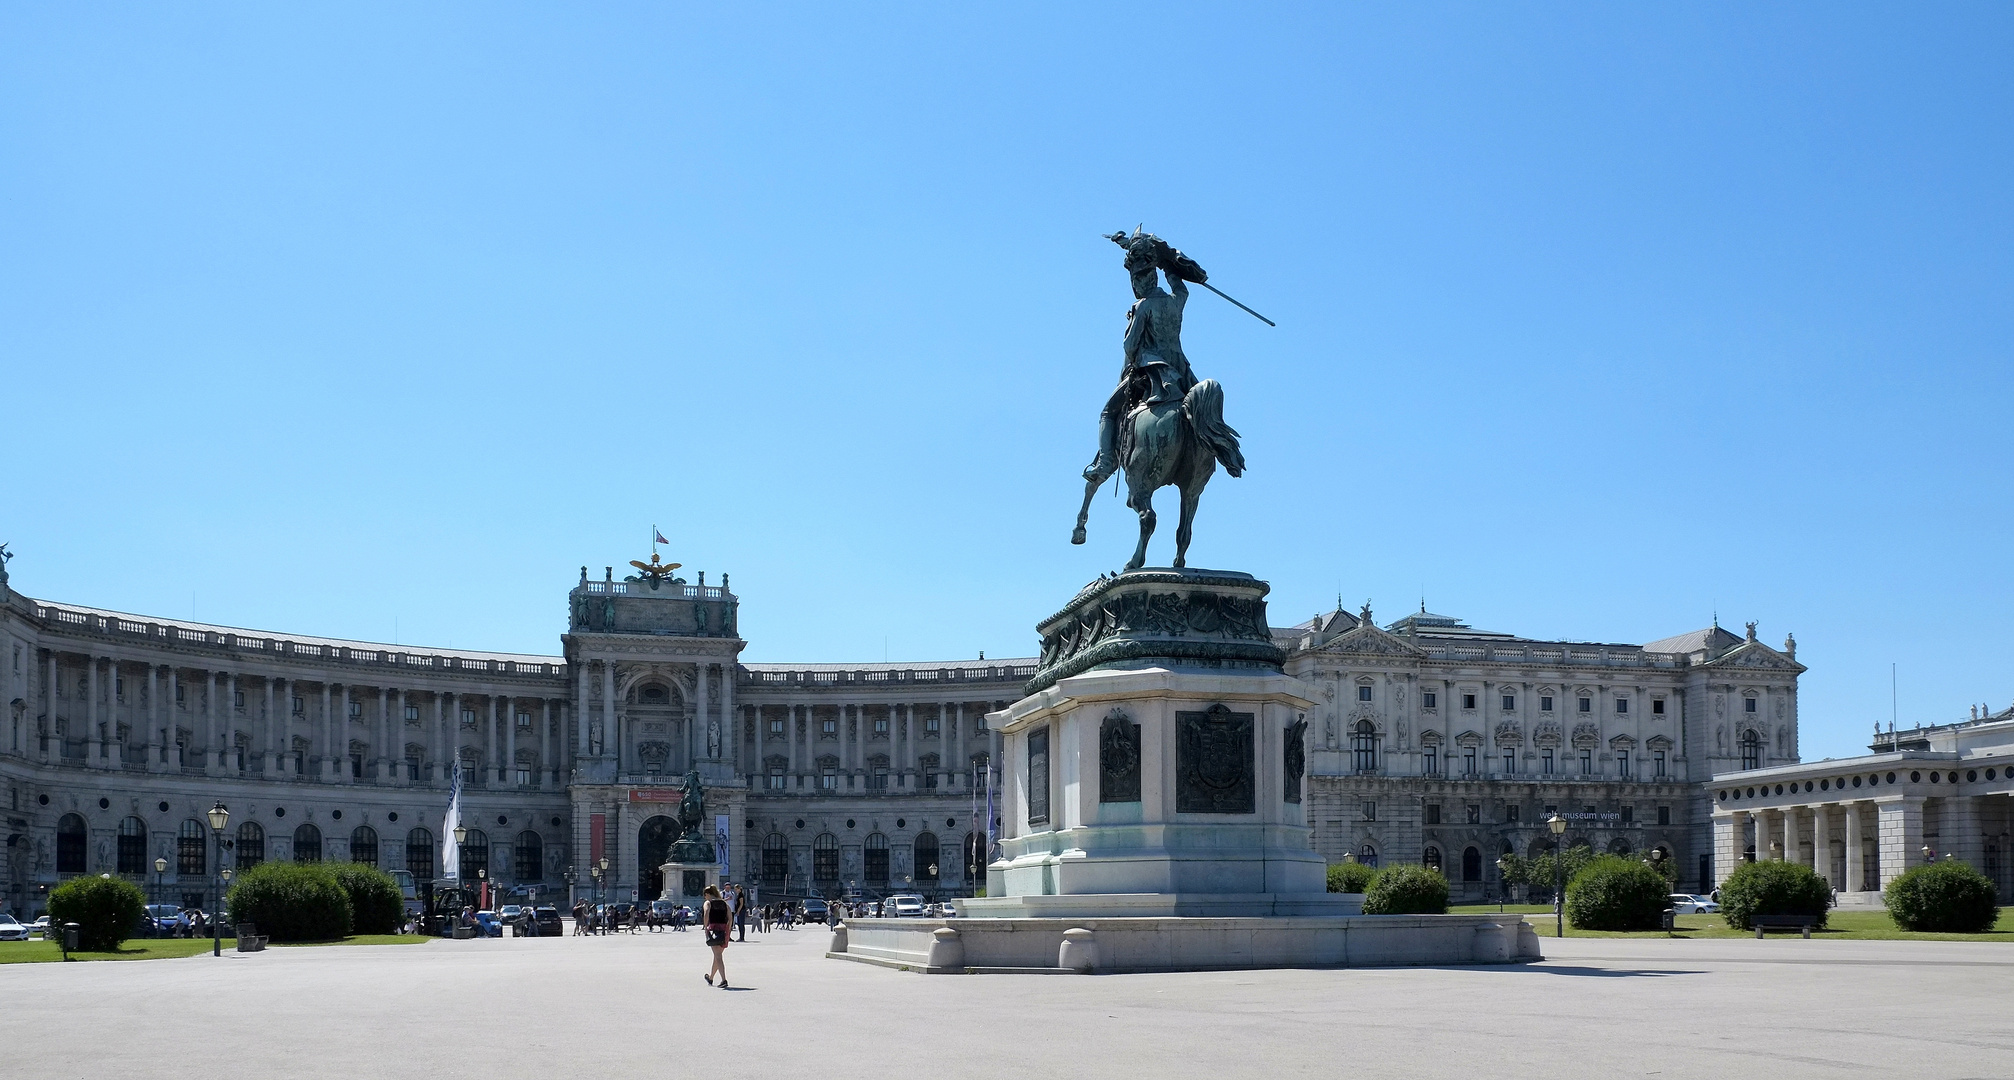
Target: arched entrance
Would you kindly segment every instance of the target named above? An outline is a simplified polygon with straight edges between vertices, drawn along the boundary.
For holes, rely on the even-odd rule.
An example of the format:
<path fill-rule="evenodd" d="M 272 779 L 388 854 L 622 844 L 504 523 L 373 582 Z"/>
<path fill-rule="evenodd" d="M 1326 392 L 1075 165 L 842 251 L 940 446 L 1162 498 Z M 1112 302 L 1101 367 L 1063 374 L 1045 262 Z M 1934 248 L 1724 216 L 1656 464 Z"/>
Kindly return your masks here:
<path fill-rule="evenodd" d="M 662 865 L 667 861 L 670 849 L 680 836 L 682 830 L 676 820 L 668 816 L 658 815 L 647 819 L 640 828 L 638 835 L 639 869 L 639 897 L 646 901 L 655 900 L 663 894 Z"/>

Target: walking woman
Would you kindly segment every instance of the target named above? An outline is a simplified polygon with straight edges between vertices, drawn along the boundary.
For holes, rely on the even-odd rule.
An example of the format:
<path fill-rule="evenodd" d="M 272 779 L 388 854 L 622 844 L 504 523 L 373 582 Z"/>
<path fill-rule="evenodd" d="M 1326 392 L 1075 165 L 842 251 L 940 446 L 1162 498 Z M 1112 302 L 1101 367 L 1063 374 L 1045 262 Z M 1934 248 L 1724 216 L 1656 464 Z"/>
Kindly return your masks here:
<path fill-rule="evenodd" d="M 709 985 L 717 985 L 723 989 L 729 988 L 724 962 L 724 952 L 728 945 L 733 922 L 732 909 L 717 886 L 708 885 L 703 892 L 706 898 L 702 906 L 702 921 L 705 933 L 705 943 L 711 949 L 713 957 L 712 966 L 704 977 Z M 715 974 L 720 980 L 715 984 Z"/>

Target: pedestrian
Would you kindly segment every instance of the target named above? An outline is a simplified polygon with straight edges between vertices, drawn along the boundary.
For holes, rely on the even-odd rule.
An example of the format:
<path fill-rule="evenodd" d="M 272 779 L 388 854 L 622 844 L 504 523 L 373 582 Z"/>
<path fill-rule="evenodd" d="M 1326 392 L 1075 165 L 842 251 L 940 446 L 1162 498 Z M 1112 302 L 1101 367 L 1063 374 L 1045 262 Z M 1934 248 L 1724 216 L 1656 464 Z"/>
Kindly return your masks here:
<path fill-rule="evenodd" d="M 724 964 L 724 953 L 729 943 L 732 926 L 732 908 L 717 886 L 708 885 L 705 890 L 706 898 L 702 906 L 702 921 L 705 932 L 705 942 L 712 952 L 712 965 L 704 977 L 709 986 L 716 985 L 723 989 L 728 989 L 728 979 Z M 719 976 L 718 984 L 714 981 L 716 972 Z"/>

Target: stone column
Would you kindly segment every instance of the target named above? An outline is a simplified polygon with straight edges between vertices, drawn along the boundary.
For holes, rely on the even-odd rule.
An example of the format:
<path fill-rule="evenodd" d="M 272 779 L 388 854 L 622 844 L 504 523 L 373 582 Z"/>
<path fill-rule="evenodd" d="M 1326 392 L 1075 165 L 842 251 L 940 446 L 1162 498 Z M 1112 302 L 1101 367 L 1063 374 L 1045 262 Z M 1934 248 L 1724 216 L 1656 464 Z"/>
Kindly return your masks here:
<path fill-rule="evenodd" d="M 493 781 L 500 780 L 497 762 L 499 743 L 497 732 L 498 708 L 498 697 L 493 693 L 487 696 L 488 704 L 487 718 L 484 724 L 482 754 L 484 787 L 489 787 Z"/>
<path fill-rule="evenodd" d="M 722 679 L 720 715 L 723 731 L 723 758 L 733 763 L 735 772 L 741 772 L 743 738 L 741 734 L 739 720 L 734 708 L 734 662 L 730 660 L 721 664 Z"/>
<path fill-rule="evenodd" d="M 159 666 L 149 662 L 147 670 L 147 683 L 148 765 L 149 771 L 158 772 L 165 770 L 166 760 L 166 740 L 160 724 L 160 699 Z"/>
<path fill-rule="evenodd" d="M 458 720 L 452 708 L 452 693 L 445 691 L 435 691 L 435 737 L 439 747 L 432 780 L 436 786 L 450 785 L 455 751 L 454 735 L 458 732 Z"/>
<path fill-rule="evenodd" d="M 107 752 L 104 766 L 109 769 L 123 769 L 123 741 L 118 734 L 117 690 L 119 675 L 117 659 L 107 658 L 107 675 L 105 685 L 106 703 L 105 740 L 107 744 Z"/>
<path fill-rule="evenodd" d="M 687 738 L 688 764 L 707 752 L 705 737 L 710 715 L 709 690 L 711 663 L 702 662 L 696 665 L 695 679 L 696 691 L 696 719 L 688 729 Z"/>
<path fill-rule="evenodd" d="M 956 736 L 952 743 L 955 748 L 951 761 L 947 762 L 950 767 L 950 773 L 954 789 L 961 787 L 970 788 L 969 736 L 964 713 L 964 702 L 955 703 Z"/>
<path fill-rule="evenodd" d="M 1781 841 L 1783 850 L 1782 861 L 1795 864 L 1802 862 L 1801 847 L 1801 832 L 1799 818 L 1800 808 L 1796 806 L 1788 806 L 1782 810 L 1782 828 Z"/>
<path fill-rule="evenodd" d="M 219 693 L 217 675 L 214 671 L 202 672 L 204 701 L 203 708 L 204 728 L 200 751 L 205 774 L 214 775 L 219 771 L 219 755 L 216 750 L 218 736 L 216 710 Z"/>
<path fill-rule="evenodd" d="M 798 751 L 798 742 L 797 727 L 799 705 L 786 703 L 785 732 L 786 754 L 788 761 L 786 768 L 786 789 L 800 786 L 799 775 L 801 771 L 800 757 Z"/>
<path fill-rule="evenodd" d="M 55 736 L 57 717 L 59 685 L 59 671 L 56 653 L 52 648 L 48 653 L 47 672 L 44 689 L 46 700 L 46 727 L 37 735 L 38 757 L 46 763 L 52 756 L 50 743 Z"/>
<path fill-rule="evenodd" d="M 540 771 L 541 787 L 557 787 L 559 783 L 559 762 L 563 747 L 563 740 L 553 721 L 552 702 L 550 698 L 541 698 L 541 733 L 538 757 L 544 768 Z"/>
<path fill-rule="evenodd" d="M 321 685 L 322 763 L 316 771 L 318 776 L 324 780 L 333 778 L 334 764 L 332 749 L 335 737 L 332 713 L 332 685 L 325 680 Z"/>
<path fill-rule="evenodd" d="M 1840 891 L 1864 892 L 1865 879 L 1862 826 L 1861 815 L 1862 803 L 1853 801 L 1842 804 L 1845 816 L 1844 827 L 1845 864 L 1844 871 L 1845 881 Z"/>
<path fill-rule="evenodd" d="M 1716 886 L 1723 882 L 1741 862 L 1746 815 L 1739 811 L 1714 814 L 1712 821 L 1714 877 Z"/>
<path fill-rule="evenodd" d="M 391 724 L 391 689 L 380 685 L 378 695 L 378 714 L 373 740 L 376 745 L 377 783 L 383 785 L 392 783 Z"/>
<path fill-rule="evenodd" d="M 603 753 L 616 758 L 618 771 L 620 771 L 620 747 L 615 729 L 616 723 L 616 705 L 615 698 L 616 690 L 615 667 L 613 660 L 603 660 L 603 712 L 604 718 Z"/>
<path fill-rule="evenodd" d="M 1940 817 L 1940 832 L 1937 855 L 1941 859 L 1947 854 L 1984 873 L 1984 846 L 1977 796 L 1948 796 L 1943 799 Z"/>
<path fill-rule="evenodd" d="M 278 712 L 269 714 L 267 740 L 267 772 L 269 776 L 277 776 L 288 772 L 286 761 L 290 760 L 291 706 L 290 688 L 287 680 L 276 678 L 271 681 L 273 685 L 272 694 L 277 702 Z"/>
<path fill-rule="evenodd" d="M 761 777 L 760 781 L 751 781 L 751 788 L 766 789 L 768 772 L 765 757 L 765 724 L 762 705 L 750 706 L 750 716 L 754 726 L 753 761 L 752 768 L 743 770 L 751 775 Z"/>
<path fill-rule="evenodd" d="M 1922 864 L 1922 798 L 1910 796 L 1876 799 L 1876 809 L 1878 820 L 1880 886 L 1884 889 L 1889 882 L 1906 871 Z"/>
<path fill-rule="evenodd" d="M 84 693 L 85 703 L 82 733 L 85 745 L 87 767 L 100 768 L 103 755 L 103 743 L 99 728 L 100 722 L 97 705 L 98 691 L 98 680 L 97 657 L 87 654 L 85 658 L 86 676 Z"/>
<path fill-rule="evenodd" d="M 517 741 L 516 706 L 514 698 L 506 698 L 503 705 L 504 722 L 506 726 L 506 759 L 504 765 L 504 782 L 506 786 L 517 786 L 518 780 L 516 767 L 517 755 Z"/>
<path fill-rule="evenodd" d="M 576 704 L 574 714 L 578 727 L 575 738 L 576 758 L 586 756 L 588 751 L 589 720 L 591 715 L 589 707 L 589 694 L 591 675 L 590 663 L 581 655 L 569 669 L 575 680 Z"/>
<path fill-rule="evenodd" d="M 1836 889 L 1838 885 L 1830 853 L 1831 838 L 1829 817 L 1830 805 L 1818 804 L 1812 807 L 1813 819 L 1813 853 L 1814 869 L 1830 885 Z"/>

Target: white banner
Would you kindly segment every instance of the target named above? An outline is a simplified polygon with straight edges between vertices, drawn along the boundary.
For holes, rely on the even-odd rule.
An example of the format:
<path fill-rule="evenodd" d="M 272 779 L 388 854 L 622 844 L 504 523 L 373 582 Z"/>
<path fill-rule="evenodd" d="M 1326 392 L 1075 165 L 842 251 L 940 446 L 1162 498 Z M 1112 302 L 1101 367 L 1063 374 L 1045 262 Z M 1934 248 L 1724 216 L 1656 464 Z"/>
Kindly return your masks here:
<path fill-rule="evenodd" d="M 460 805 L 462 782 L 462 772 L 457 758 L 453 768 L 449 804 L 444 818 L 442 848 L 443 870 L 442 875 L 446 880 L 460 881 L 458 844 L 455 837 L 455 831 L 460 825 Z"/>

